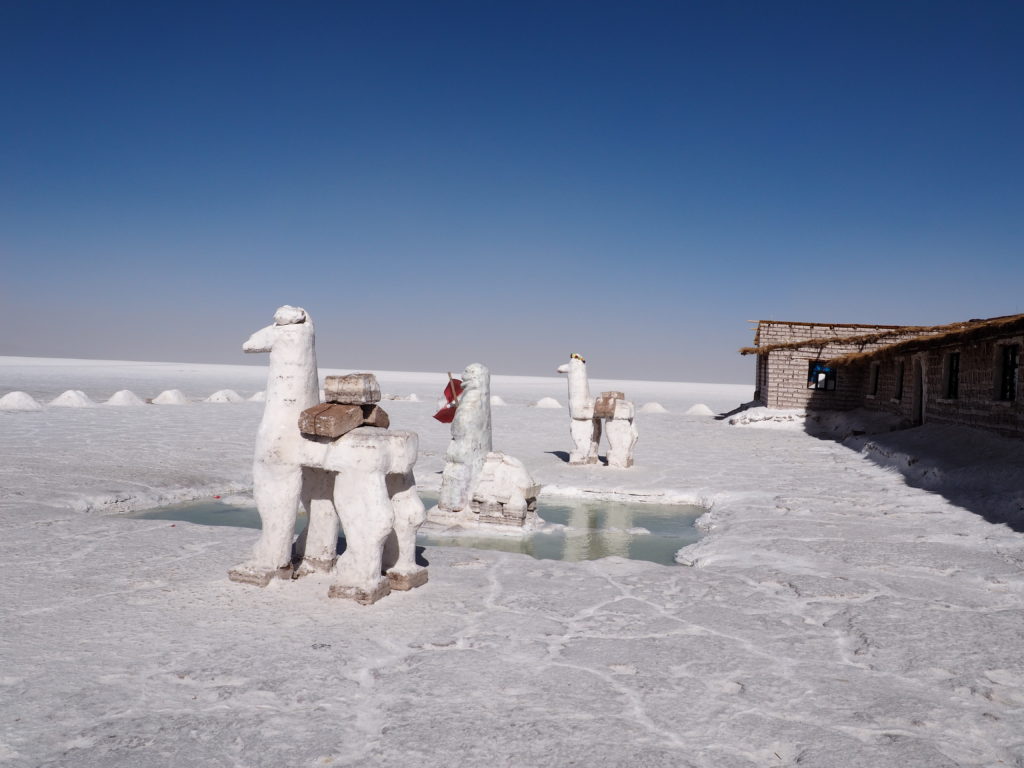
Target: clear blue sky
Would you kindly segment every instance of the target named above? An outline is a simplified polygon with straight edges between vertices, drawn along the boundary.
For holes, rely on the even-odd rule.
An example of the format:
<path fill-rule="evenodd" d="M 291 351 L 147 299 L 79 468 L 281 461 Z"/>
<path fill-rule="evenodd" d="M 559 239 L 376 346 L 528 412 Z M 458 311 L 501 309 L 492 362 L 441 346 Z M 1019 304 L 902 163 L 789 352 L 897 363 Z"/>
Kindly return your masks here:
<path fill-rule="evenodd" d="M 1017 2 L 481 2 L 8 2 L 0 2 L 0 297 L 6 320 L 0 354 L 245 363 L 240 343 L 283 303 L 304 305 L 316 319 L 321 366 L 452 371 L 478 360 L 503 373 L 549 373 L 574 350 L 589 358 L 592 376 L 752 383 L 752 362 L 735 351 L 751 341 L 748 319 L 922 324 L 1024 312 L 1024 4 Z"/>

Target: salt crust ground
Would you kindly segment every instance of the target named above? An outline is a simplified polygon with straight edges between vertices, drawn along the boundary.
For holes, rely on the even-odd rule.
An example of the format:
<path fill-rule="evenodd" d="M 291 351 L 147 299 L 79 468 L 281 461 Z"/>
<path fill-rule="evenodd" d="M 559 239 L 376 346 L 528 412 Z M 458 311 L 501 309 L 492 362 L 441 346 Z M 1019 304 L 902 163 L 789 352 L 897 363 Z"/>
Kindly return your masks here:
<path fill-rule="evenodd" d="M 495 377 L 493 390 L 510 404 L 494 411 L 495 447 L 521 458 L 549 492 L 705 501 L 711 535 L 681 554 L 697 567 L 670 567 L 613 559 L 573 565 L 495 552 L 429 548 L 430 584 L 367 608 L 326 598 L 324 581 L 279 582 L 262 591 L 229 583 L 224 573 L 254 541 L 252 531 L 116 518 L 103 514 L 174 500 L 247 491 L 252 443 L 262 404 L 193 403 L 183 408 L 66 408 L 0 413 L 0 545 L 6 568 L 0 622 L 0 766 L 540 766 L 865 767 L 1024 766 L 1024 537 L 965 509 L 992 510 L 1021 490 L 1022 444 L 963 430 L 919 429 L 842 445 L 790 430 L 746 429 L 684 411 L 699 401 L 720 412 L 750 398 L 750 387 L 607 381 L 591 385 L 662 403 L 672 412 L 640 420 L 636 468 L 568 467 L 562 458 L 569 445 L 565 412 L 524 407 L 543 396 L 564 397 L 564 380 Z M 247 396 L 262 388 L 263 368 L 0 358 L 0 394 L 22 389 L 43 402 L 72 387 L 100 402 L 124 387 L 148 398 L 173 386 L 196 399 L 228 386 Z M 425 402 L 388 402 L 393 425 L 421 432 L 420 482 L 436 488 L 448 434 Z M 433 396 L 444 375 L 381 373 L 384 389 Z M 974 471 L 966 451 L 983 457 L 988 473 Z"/>

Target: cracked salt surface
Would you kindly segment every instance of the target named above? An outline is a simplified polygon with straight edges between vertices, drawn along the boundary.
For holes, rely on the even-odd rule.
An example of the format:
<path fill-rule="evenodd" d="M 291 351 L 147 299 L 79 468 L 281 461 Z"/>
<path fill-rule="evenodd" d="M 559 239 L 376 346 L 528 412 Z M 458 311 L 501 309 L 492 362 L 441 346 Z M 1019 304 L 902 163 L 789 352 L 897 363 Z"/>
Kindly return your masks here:
<path fill-rule="evenodd" d="M 427 547 L 430 583 L 367 608 L 326 598 L 327 581 L 319 576 L 257 589 L 229 583 L 225 575 L 255 541 L 253 531 L 119 518 L 104 514 L 247 491 L 259 403 L 206 404 L 195 399 L 228 386 L 245 396 L 262 389 L 261 368 L 0 359 L 0 394 L 19 389 L 44 402 L 71 388 L 101 402 L 125 387 L 145 398 L 176 387 L 191 399 L 181 408 L 62 408 L 0 413 L 0 553 L 6 568 L 0 616 L 0 767 L 146 768 L 161 766 L 452 766 L 601 766 L 893 768 L 1024 765 L 1024 535 L 983 520 L 1021 492 L 1020 443 L 928 427 L 899 434 L 885 444 L 912 446 L 917 485 L 937 445 L 946 452 L 940 474 L 958 483 L 926 491 L 871 459 L 881 455 L 791 432 L 741 428 L 684 411 L 700 402 L 721 413 L 750 398 L 750 387 L 636 382 L 591 382 L 595 388 L 626 390 L 635 400 L 661 402 L 670 413 L 642 419 L 634 469 L 567 466 L 559 455 L 570 446 L 565 411 L 527 408 L 542 397 L 564 397 L 564 380 L 494 377 L 493 386 L 509 407 L 494 409 L 495 446 L 520 458 L 546 489 L 579 496 L 704 503 L 709 535 L 683 550 L 691 569 L 613 558 L 573 563 L 446 547 Z M 420 484 L 437 489 L 448 435 L 425 403 L 389 402 L 392 423 L 421 435 Z M 396 392 L 437 392 L 445 377 L 381 372 L 381 386 Z"/>

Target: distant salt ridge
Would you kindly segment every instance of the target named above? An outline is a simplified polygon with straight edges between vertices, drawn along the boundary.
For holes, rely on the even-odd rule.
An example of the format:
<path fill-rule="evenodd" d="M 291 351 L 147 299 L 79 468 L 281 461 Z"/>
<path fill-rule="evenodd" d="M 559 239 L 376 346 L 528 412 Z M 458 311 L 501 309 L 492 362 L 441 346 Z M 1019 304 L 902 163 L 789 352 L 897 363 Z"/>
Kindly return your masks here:
<path fill-rule="evenodd" d="M 0 398 L 0 410 L 13 411 L 38 411 L 42 410 L 42 405 L 26 392 L 20 391 L 13 391 Z"/>
<path fill-rule="evenodd" d="M 266 402 L 266 391 L 259 391 L 254 394 L 247 399 L 251 402 Z"/>
<path fill-rule="evenodd" d="M 650 414 L 659 414 L 668 413 L 667 409 L 657 402 L 648 402 L 641 406 L 639 410 L 641 413 Z"/>
<path fill-rule="evenodd" d="M 222 389 L 215 392 L 205 399 L 205 402 L 214 403 L 239 403 L 245 400 L 235 391 L 231 389 Z"/>
<path fill-rule="evenodd" d="M 491 400 L 491 406 L 507 406 L 506 401 L 501 397 L 497 395 L 492 395 Z"/>
<path fill-rule="evenodd" d="M 164 405 L 184 405 L 188 403 L 188 400 L 184 393 L 177 389 L 171 389 L 162 392 L 151 401 L 155 404 Z"/>
<path fill-rule="evenodd" d="M 82 390 L 68 390 L 49 402 L 51 406 L 66 407 L 92 407 L 96 405 Z"/>
<path fill-rule="evenodd" d="M 714 411 L 706 405 L 701 402 L 690 407 L 685 413 L 687 415 L 692 415 L 709 416 L 714 415 Z"/>
<path fill-rule="evenodd" d="M 413 393 L 406 395 L 402 395 L 385 393 L 381 395 L 382 400 L 393 401 L 422 402 L 421 401 L 417 394 Z"/>
<path fill-rule="evenodd" d="M 552 409 L 559 409 L 563 407 L 557 400 L 551 397 L 544 397 L 537 401 L 533 406 L 537 408 Z"/>
<path fill-rule="evenodd" d="M 115 392 L 105 403 L 105 405 L 116 406 L 143 406 L 147 404 L 134 393 L 129 390 L 126 389 Z"/>

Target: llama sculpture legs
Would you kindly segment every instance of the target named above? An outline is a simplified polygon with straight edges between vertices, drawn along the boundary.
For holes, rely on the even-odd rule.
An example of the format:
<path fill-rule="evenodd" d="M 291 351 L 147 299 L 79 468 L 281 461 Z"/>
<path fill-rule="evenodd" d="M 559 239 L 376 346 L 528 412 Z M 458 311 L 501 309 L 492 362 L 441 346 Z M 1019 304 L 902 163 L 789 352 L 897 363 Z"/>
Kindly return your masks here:
<path fill-rule="evenodd" d="M 420 586 L 427 582 L 427 569 L 416 564 L 415 556 L 416 536 L 419 528 L 426 519 L 426 509 L 416 489 L 415 479 L 411 472 L 387 474 L 387 486 L 394 512 L 394 526 L 392 534 L 386 539 L 383 556 L 383 564 L 392 589 L 407 590 Z"/>
<path fill-rule="evenodd" d="M 570 423 L 570 433 L 576 449 L 570 453 L 569 463 L 573 465 L 594 464 L 598 463 L 598 447 L 601 435 L 601 419 L 594 418 L 592 419 L 572 419 Z"/>
<path fill-rule="evenodd" d="M 317 572 L 327 572 L 332 569 L 336 560 L 340 525 L 333 499 L 335 477 L 334 473 L 311 467 L 303 467 L 302 503 L 308 514 L 308 524 L 295 545 L 295 556 L 303 560 L 294 575 L 298 577 Z"/>
<path fill-rule="evenodd" d="M 298 465 L 274 464 L 257 461 L 254 465 L 254 498 L 261 521 L 261 534 L 249 560 L 229 570 L 229 579 L 238 582 L 266 586 L 274 577 L 287 578 L 291 575 L 292 543 L 298 505 L 303 485 L 303 471 Z"/>
<path fill-rule="evenodd" d="M 633 450 L 638 438 L 638 431 L 631 419 L 611 419 L 606 422 L 605 427 L 609 444 L 607 459 L 609 467 L 627 468 L 633 466 Z"/>

